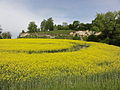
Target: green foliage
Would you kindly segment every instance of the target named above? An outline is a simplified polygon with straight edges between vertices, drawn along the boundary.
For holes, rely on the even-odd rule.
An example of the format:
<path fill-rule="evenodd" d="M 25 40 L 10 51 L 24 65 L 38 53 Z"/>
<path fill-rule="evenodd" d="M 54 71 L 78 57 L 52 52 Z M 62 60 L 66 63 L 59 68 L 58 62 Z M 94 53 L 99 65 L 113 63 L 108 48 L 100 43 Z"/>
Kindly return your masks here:
<path fill-rule="evenodd" d="M 97 36 L 93 34 L 91 35 L 87 38 L 87 41 L 91 41 L 98 42 L 99 41 L 98 36 Z"/>
<path fill-rule="evenodd" d="M 90 29 L 93 31 L 96 33 L 96 32 L 100 32 L 100 29 L 96 26 L 94 26 Z"/>
<path fill-rule="evenodd" d="M 0 24 L 0 35 L 2 33 L 2 29 Z"/>
<path fill-rule="evenodd" d="M 10 32 L 3 32 L 2 34 L 2 29 L 0 24 L 0 39 L 11 39 L 12 36 Z"/>
<path fill-rule="evenodd" d="M 53 31 L 54 29 L 54 25 L 53 20 L 54 19 L 50 18 L 46 20 L 44 19 L 41 23 L 41 31 Z"/>
<path fill-rule="evenodd" d="M 2 34 L 1 36 L 2 31 L 1 24 L 0 27 L 0 39 L 2 39 Z"/>
<path fill-rule="evenodd" d="M 46 29 L 46 20 L 45 19 L 41 22 L 41 26 L 39 27 L 41 27 L 41 31 L 45 31 Z"/>
<path fill-rule="evenodd" d="M 73 25 L 71 24 L 69 24 L 69 29 L 74 30 Z"/>
<path fill-rule="evenodd" d="M 46 29 L 49 31 L 53 31 L 54 26 L 53 19 L 51 18 L 49 18 L 46 23 Z"/>
<path fill-rule="evenodd" d="M 91 24 L 90 23 L 86 23 L 85 25 L 85 23 L 81 23 L 78 21 L 73 21 L 73 24 L 69 24 L 69 29 L 74 30 L 78 31 L 77 30 L 85 31 L 86 30 L 90 30 L 91 28 Z"/>
<path fill-rule="evenodd" d="M 79 30 L 80 21 L 79 23 L 79 21 L 75 21 L 74 20 L 73 25 L 74 30 Z"/>
<path fill-rule="evenodd" d="M 70 32 L 73 32 L 73 30 L 55 30 L 53 31 L 41 31 L 36 33 L 38 34 L 34 33 L 29 33 L 31 34 L 23 37 L 20 38 L 50 38 L 52 37 L 58 39 L 73 39 L 73 36 L 70 35 Z M 19 38 L 21 37 L 17 37 Z M 47 35 L 48 35 L 48 36 L 47 37 Z"/>
<path fill-rule="evenodd" d="M 47 31 L 54 31 L 59 32 L 60 30 L 63 31 L 61 30 L 66 30 L 65 32 L 72 30 L 77 31 L 79 30 L 82 31 L 88 30 L 93 31 L 92 35 L 88 36 L 90 37 L 85 37 L 85 40 L 84 37 L 83 38 L 82 36 L 83 40 L 102 42 L 109 44 L 117 45 L 120 46 L 120 11 L 116 12 L 110 12 L 110 11 L 106 13 L 99 13 L 97 14 L 95 19 L 91 22 L 93 23 L 81 23 L 78 21 L 73 21 L 73 23 L 68 25 L 68 23 L 67 22 L 63 22 L 62 25 L 56 25 L 55 23 L 55 26 L 52 18 L 48 18 L 47 20 L 44 19 L 41 23 L 40 28 L 37 28 L 37 24 L 36 26 L 35 22 L 30 22 L 28 29 L 30 33 L 39 32 L 41 31 L 41 33 L 46 34 L 52 34 L 55 32 L 44 32 Z M 66 35 L 58 35 L 60 33 L 55 34 L 53 34 L 58 36 L 55 37 L 66 38 Z M 72 38 L 74 39 L 78 39 L 81 37 L 76 36 L 74 37 Z M 101 34 L 97 36 L 94 36 L 99 33 L 98 32 L 102 33 Z M 68 34 L 67 38 L 69 36 Z M 64 34 L 63 32 L 62 34 Z"/>
<path fill-rule="evenodd" d="M 79 29 L 83 31 L 87 29 L 85 29 L 85 24 L 84 23 L 80 23 L 80 28 Z"/>
<path fill-rule="evenodd" d="M 11 39 L 12 36 L 10 32 L 6 32 L 2 33 L 2 39 Z"/>
<path fill-rule="evenodd" d="M 63 30 L 63 26 L 62 25 L 58 25 L 57 28 L 57 30 Z"/>
<path fill-rule="evenodd" d="M 69 27 L 67 22 L 63 22 L 62 26 L 62 30 L 69 30 Z"/>
<path fill-rule="evenodd" d="M 96 18 L 94 18 L 96 19 L 92 21 L 92 28 L 91 29 L 96 32 L 102 32 L 102 33 L 99 37 L 100 41 L 106 43 L 120 46 L 120 11 L 116 12 L 108 12 L 104 14 L 97 14 Z"/>
<path fill-rule="evenodd" d="M 83 26 L 85 26 L 83 30 L 91 30 L 92 24 L 91 23 L 87 23 Z"/>
<path fill-rule="evenodd" d="M 73 23 L 69 25 L 69 28 L 72 30 L 79 30 L 80 24 L 80 22 L 78 21 L 73 21 Z"/>
<path fill-rule="evenodd" d="M 56 25 L 56 30 L 69 30 L 69 26 L 67 22 L 63 22 L 62 25 Z"/>
<path fill-rule="evenodd" d="M 28 32 L 31 33 L 37 32 L 37 24 L 36 26 L 35 22 L 30 22 L 28 26 Z"/>
<path fill-rule="evenodd" d="M 79 36 L 76 34 L 73 38 L 73 40 L 80 40 L 80 36 Z"/>

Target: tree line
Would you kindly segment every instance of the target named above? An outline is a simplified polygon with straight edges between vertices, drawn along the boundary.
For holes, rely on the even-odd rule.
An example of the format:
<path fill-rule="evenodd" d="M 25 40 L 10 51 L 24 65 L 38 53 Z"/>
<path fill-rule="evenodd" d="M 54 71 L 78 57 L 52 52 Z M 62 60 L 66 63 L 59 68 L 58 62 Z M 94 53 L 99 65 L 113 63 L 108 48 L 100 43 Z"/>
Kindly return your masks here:
<path fill-rule="evenodd" d="M 1 26 L 0 24 L 0 39 L 11 39 L 12 36 L 10 32 L 2 32 L 3 28 L 2 30 Z"/>
<path fill-rule="evenodd" d="M 37 28 L 38 26 L 34 23 L 36 22 L 30 22 L 28 26 L 28 32 L 32 33 L 34 32 L 47 31 L 62 30 L 75 30 L 73 31 L 87 30 L 94 31 L 94 33 L 88 37 L 87 36 L 87 41 L 92 41 L 101 42 L 109 44 L 117 45 L 120 46 L 120 11 L 116 11 L 114 12 L 108 11 L 110 12 L 102 13 L 98 13 L 95 18 L 92 22 L 93 23 L 86 23 L 88 24 L 82 23 L 79 22 L 81 21 L 73 21 L 73 23 L 71 24 L 66 23 L 68 22 L 63 22 L 63 24 L 62 25 L 58 25 L 54 24 L 54 20 L 51 18 L 50 18 L 46 20 L 45 19 L 41 22 L 40 27 L 41 28 Z M 101 34 L 96 36 L 96 35 L 94 34 L 98 32 L 101 32 Z"/>
<path fill-rule="evenodd" d="M 77 30 L 75 31 L 80 30 L 90 30 L 91 26 L 91 24 L 87 23 L 88 24 L 81 23 L 78 21 L 73 21 L 73 23 L 71 24 L 66 23 L 68 22 L 63 22 L 62 25 L 58 25 L 54 24 L 54 20 L 51 18 L 53 17 L 49 18 L 46 20 L 45 19 L 41 22 L 40 27 L 39 29 L 35 22 L 30 22 L 28 26 L 28 32 L 31 33 L 42 31 L 47 31 L 62 30 Z"/>

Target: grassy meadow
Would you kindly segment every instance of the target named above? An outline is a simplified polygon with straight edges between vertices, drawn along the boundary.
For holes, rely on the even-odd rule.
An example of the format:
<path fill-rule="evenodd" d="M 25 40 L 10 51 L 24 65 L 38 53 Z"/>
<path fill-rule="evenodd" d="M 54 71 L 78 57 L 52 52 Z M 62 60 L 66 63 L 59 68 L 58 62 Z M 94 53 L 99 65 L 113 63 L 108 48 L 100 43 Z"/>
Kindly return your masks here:
<path fill-rule="evenodd" d="M 59 39 L 1 39 L 0 42 L 0 90 L 120 90 L 120 47 L 105 44 L 101 43 L 89 42 L 75 40 Z"/>

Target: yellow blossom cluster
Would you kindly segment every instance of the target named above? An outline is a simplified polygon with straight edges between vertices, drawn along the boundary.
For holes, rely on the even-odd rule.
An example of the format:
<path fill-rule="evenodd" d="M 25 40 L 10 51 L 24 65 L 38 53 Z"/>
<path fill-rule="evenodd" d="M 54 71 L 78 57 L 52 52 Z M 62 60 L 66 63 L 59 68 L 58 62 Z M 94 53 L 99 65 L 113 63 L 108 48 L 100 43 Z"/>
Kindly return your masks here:
<path fill-rule="evenodd" d="M 100 43 L 90 42 L 70 40 L 56 39 L 11 39 L 7 39 L 5 40 L 0 40 L 0 81 L 8 80 L 9 81 L 24 81 L 37 78 L 37 79 L 46 78 L 58 77 L 67 76 L 79 76 L 83 77 L 88 75 L 100 73 L 105 72 L 109 72 L 115 70 L 120 70 L 120 47 Z M 72 48 L 74 49 L 73 45 L 77 45 L 88 45 L 88 47 L 80 48 L 78 48 L 78 50 L 69 51 L 52 53 L 53 52 L 47 53 L 48 52 L 42 53 L 32 53 L 32 54 L 21 52 L 16 53 L 13 51 L 32 51 L 30 50 L 37 51 L 56 50 Z"/>

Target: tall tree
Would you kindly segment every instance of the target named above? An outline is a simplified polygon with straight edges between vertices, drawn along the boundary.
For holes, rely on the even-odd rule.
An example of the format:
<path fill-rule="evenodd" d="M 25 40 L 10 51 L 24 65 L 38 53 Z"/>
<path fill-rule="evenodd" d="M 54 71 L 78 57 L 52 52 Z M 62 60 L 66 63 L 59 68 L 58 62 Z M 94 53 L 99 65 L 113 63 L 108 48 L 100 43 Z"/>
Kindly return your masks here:
<path fill-rule="evenodd" d="M 46 31 L 47 30 L 46 26 L 46 22 L 48 22 L 44 19 L 41 23 L 40 28 L 41 26 L 41 31 Z"/>
<path fill-rule="evenodd" d="M 53 20 L 54 19 L 50 18 L 46 20 L 44 19 L 41 23 L 40 28 L 41 26 L 41 31 L 53 31 L 54 29 L 54 25 Z"/>
<path fill-rule="evenodd" d="M 79 30 L 80 22 L 79 21 L 75 21 L 74 20 L 73 25 L 74 30 Z"/>
<path fill-rule="evenodd" d="M 97 14 L 96 18 L 95 19 L 94 21 L 93 19 L 92 25 L 92 29 L 95 31 L 99 32 L 99 31 L 103 33 L 99 36 L 101 37 L 99 37 L 101 42 L 104 42 L 109 44 L 120 45 L 120 11 L 118 12 L 108 12 L 104 14 Z"/>
<path fill-rule="evenodd" d="M 46 27 L 47 31 L 53 31 L 54 29 L 54 25 L 52 17 L 48 19 L 47 18 Z"/>
<path fill-rule="evenodd" d="M 31 33 L 37 32 L 38 28 L 37 30 L 37 24 L 36 26 L 35 22 L 30 22 L 28 26 L 28 32 Z"/>

